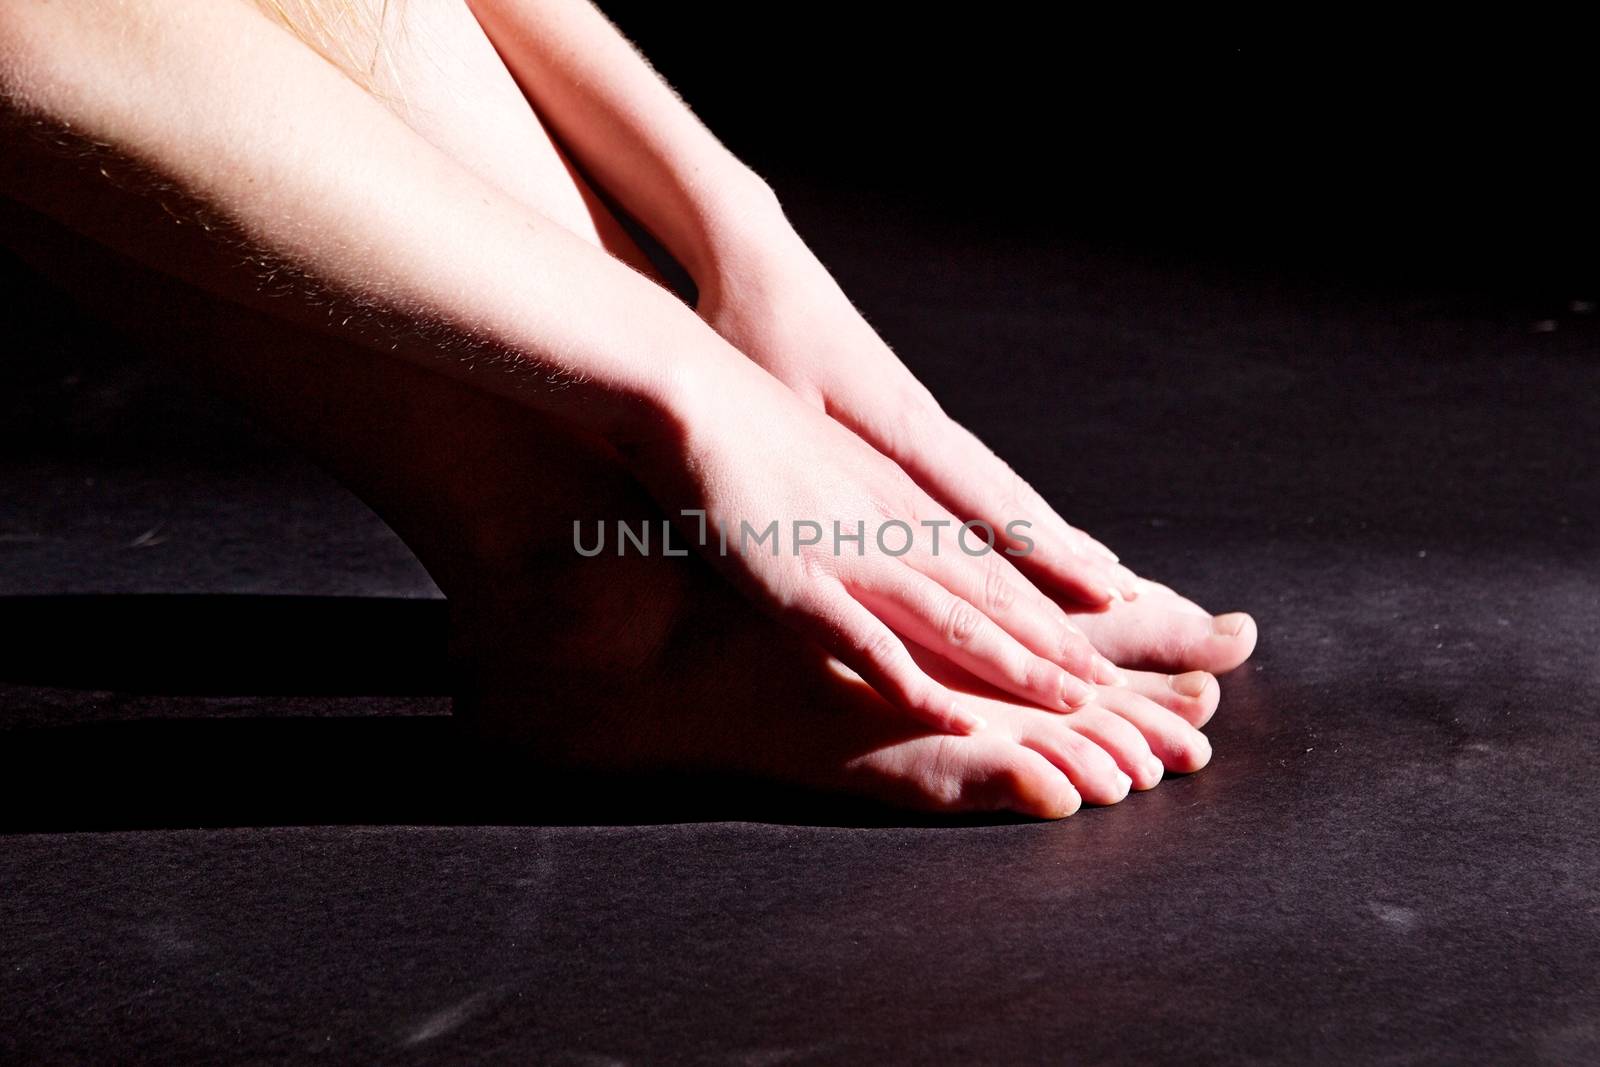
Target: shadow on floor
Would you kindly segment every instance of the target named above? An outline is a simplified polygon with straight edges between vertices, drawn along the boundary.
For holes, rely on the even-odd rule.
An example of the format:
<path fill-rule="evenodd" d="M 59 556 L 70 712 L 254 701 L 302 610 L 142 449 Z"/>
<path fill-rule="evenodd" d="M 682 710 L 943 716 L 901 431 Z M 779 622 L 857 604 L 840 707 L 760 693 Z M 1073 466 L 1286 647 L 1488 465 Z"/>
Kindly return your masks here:
<path fill-rule="evenodd" d="M 448 695 L 447 606 L 439 600 L 227 595 L 74 595 L 0 598 L 0 631 L 12 635 L 0 653 L 0 833 L 141 829 L 167 827 L 355 824 L 640 824 L 737 819 L 817 825 L 959 825 L 833 797 L 821 797 L 760 783 L 712 778 L 610 777 L 539 770 L 526 757 L 471 737 L 433 700 L 407 714 L 393 714 L 394 702 L 374 700 L 371 714 L 344 699 L 336 712 L 321 715 L 317 701 L 296 700 L 296 714 L 218 715 L 200 695 L 358 697 Z M 27 704 L 45 690 L 105 691 L 108 703 L 141 693 L 137 716 L 52 717 Z"/>
<path fill-rule="evenodd" d="M 293 596 L 128 594 L 0 597 L 0 632 L 10 635 L 0 653 L 0 683 L 180 696 L 205 694 L 446 695 L 449 691 L 445 657 L 448 617 L 447 603 L 434 599 Z"/>

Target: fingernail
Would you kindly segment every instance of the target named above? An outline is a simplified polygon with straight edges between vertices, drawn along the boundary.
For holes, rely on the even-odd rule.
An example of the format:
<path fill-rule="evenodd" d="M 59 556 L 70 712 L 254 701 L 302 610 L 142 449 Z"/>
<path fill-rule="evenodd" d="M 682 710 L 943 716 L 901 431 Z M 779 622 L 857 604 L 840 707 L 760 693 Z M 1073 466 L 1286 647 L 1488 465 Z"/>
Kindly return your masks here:
<path fill-rule="evenodd" d="M 1249 615 L 1242 613 L 1231 613 L 1213 617 L 1213 630 L 1216 634 L 1226 636 L 1237 636 L 1242 632 L 1249 620 Z"/>
<path fill-rule="evenodd" d="M 1093 686 L 1071 674 L 1063 673 L 1061 687 L 1061 700 L 1068 708 L 1079 708 L 1088 704 L 1094 699 L 1095 691 Z"/>
<path fill-rule="evenodd" d="M 1189 698 L 1198 698 L 1203 695 L 1212 677 L 1209 673 L 1202 671 L 1195 671 L 1177 675 L 1169 676 L 1169 686 L 1176 692 Z"/>
<path fill-rule="evenodd" d="M 1125 674 L 1106 658 L 1097 655 L 1093 662 L 1094 679 L 1097 683 L 1124 686 L 1128 685 L 1128 679 Z"/>

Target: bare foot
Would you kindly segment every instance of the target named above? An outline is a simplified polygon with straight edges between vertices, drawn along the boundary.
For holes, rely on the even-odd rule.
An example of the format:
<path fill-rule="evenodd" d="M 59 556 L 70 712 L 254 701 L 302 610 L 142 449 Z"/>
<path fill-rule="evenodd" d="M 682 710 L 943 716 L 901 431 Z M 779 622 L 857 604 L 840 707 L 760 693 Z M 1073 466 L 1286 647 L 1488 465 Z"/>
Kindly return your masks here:
<path fill-rule="evenodd" d="M 231 390 L 338 474 L 400 533 L 451 598 L 462 653 L 477 669 L 460 709 L 492 736 L 523 742 L 532 759 L 567 768 L 736 772 L 940 811 L 1009 809 L 1043 818 L 1066 815 L 1083 803 L 1108 804 L 1159 782 L 1164 771 L 1189 772 L 1206 764 L 1211 749 L 1199 729 L 1216 708 L 1216 685 L 1208 674 L 1134 674 L 1127 689 L 1100 687 L 1093 704 L 1066 715 L 1002 698 L 952 667 L 928 665 L 968 692 L 988 726 L 972 736 L 937 735 L 902 719 L 850 671 L 753 608 L 697 557 L 580 557 L 571 542 L 573 520 L 660 520 L 653 504 L 606 448 L 444 378 L 294 330 L 140 270 L 41 223 L 35 253 L 66 276 L 91 280 L 113 317 L 153 330 L 160 348 Z M 1180 636 L 1211 622 L 1174 595 L 1159 609 L 1153 595 L 1083 620 L 1115 651 L 1168 666 L 1211 646 Z M 187 329 L 176 336 L 159 328 L 152 307 L 179 310 Z M 1242 657 L 1243 644 L 1210 663 Z"/>
<path fill-rule="evenodd" d="M 924 662 L 949 685 L 966 690 L 988 727 L 971 736 L 940 735 L 904 721 L 852 672 L 752 608 L 697 557 L 578 556 L 570 544 L 570 526 L 552 537 L 549 516 L 523 512 L 529 528 L 471 540 L 528 546 L 530 550 L 460 573 L 451 595 L 473 681 L 457 707 L 488 735 L 526 746 L 530 758 L 552 767 L 622 772 L 663 770 L 744 774 L 939 811 L 1008 809 L 1039 817 L 1067 816 L 1083 803 L 1110 804 L 1157 784 L 1166 772 L 1194 772 L 1208 761 L 1211 748 L 1199 729 L 1216 709 L 1218 688 L 1212 675 L 1132 672 L 1128 688 L 1100 687 L 1094 703 L 1070 714 L 1044 711 L 1005 697 L 945 663 Z M 535 474 L 534 457 L 551 451 L 530 428 L 506 424 L 504 440 L 480 442 L 508 463 L 507 441 L 516 440 L 544 499 L 579 512 L 572 517 L 659 521 L 649 500 L 602 455 L 565 444 L 562 469 Z M 484 521 L 482 509 L 453 519 L 456 529 Z M 479 417 L 476 432 L 496 433 Z"/>
<path fill-rule="evenodd" d="M 343 479 L 401 534 L 452 600 L 462 653 L 477 670 L 461 709 L 490 734 L 527 743 L 531 756 L 557 766 L 630 770 L 672 769 L 740 772 L 937 810 L 1008 809 L 1045 817 L 1067 814 L 1083 803 L 1111 803 L 1158 782 L 1164 770 L 1194 771 L 1210 757 L 1199 727 L 1216 707 L 1215 686 L 1206 676 L 1137 675 L 1128 689 L 1099 689 L 1092 704 L 1066 715 L 1007 700 L 951 667 L 938 668 L 951 684 L 966 689 L 988 726 L 972 736 L 935 735 L 895 715 L 871 689 L 819 649 L 762 616 L 696 558 L 581 558 L 571 549 L 571 521 L 657 518 L 652 505 L 605 448 L 447 379 L 225 305 L 82 242 L 36 219 L 35 260 L 100 300 L 106 313 L 150 334 L 152 344 L 236 394 Z M 1090 620 L 1108 646 L 1169 669 L 1200 646 L 1173 644 L 1173 621 L 1114 608 Z"/>
<path fill-rule="evenodd" d="M 553 767 L 625 771 L 736 772 L 819 788 L 844 790 L 913 807 L 946 811 L 1008 809 L 1042 817 L 1067 816 L 1084 802 L 1107 805 L 1158 783 L 1166 771 L 1195 771 L 1209 760 L 1210 746 L 1199 730 L 1217 706 L 1212 676 L 1134 673 L 1129 688 L 1102 687 L 1095 703 L 1069 715 L 1043 711 L 989 694 L 971 698 L 989 726 L 973 736 L 937 735 L 905 722 L 856 676 L 753 610 L 697 561 L 631 557 L 584 567 L 536 566 L 518 588 L 501 577 L 487 596 L 465 599 L 459 617 L 474 670 L 474 689 L 457 704 L 486 733 L 526 745 L 531 757 Z"/>

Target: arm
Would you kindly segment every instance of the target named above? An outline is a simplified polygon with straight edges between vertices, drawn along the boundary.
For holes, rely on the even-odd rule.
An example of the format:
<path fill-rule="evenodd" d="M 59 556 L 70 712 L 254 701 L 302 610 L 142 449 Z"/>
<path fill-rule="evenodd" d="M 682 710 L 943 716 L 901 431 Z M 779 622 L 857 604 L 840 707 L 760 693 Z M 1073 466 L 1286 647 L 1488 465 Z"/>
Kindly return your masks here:
<path fill-rule="evenodd" d="M 962 518 L 985 519 L 998 530 L 1023 519 L 1038 549 L 1020 561 L 1025 570 L 1056 592 L 1097 605 L 1116 595 L 1136 597 L 1135 577 L 1103 545 L 1067 524 L 1039 494 L 968 431 L 953 422 L 850 303 L 832 277 L 793 231 L 768 187 L 719 143 L 588 0 L 471 0 L 472 7 L 540 114 L 592 177 L 651 232 L 693 276 L 700 293 L 699 314 L 722 336 L 792 389 L 898 463 L 927 491 Z"/>
<path fill-rule="evenodd" d="M 694 379 L 737 370 L 740 358 L 659 287 L 479 180 L 414 134 L 375 100 L 243 3 L 202 0 L 57 5 L 16 1 L 0 17 L 0 89 L 8 135 L 0 181 L 7 192 L 126 254 L 224 297 L 358 340 L 503 394 L 622 444 L 649 430 L 678 432 L 684 391 Z"/>
<path fill-rule="evenodd" d="M 704 293 L 757 235 L 777 234 L 786 228 L 776 197 L 768 186 L 714 137 L 610 22 L 587 0 L 469 0 L 470 6 L 546 124 L 586 170 L 686 268 Z"/>
<path fill-rule="evenodd" d="M 575 424 L 611 442 L 669 515 L 696 507 L 725 527 L 807 519 L 829 528 L 898 515 L 913 521 L 942 514 L 901 472 L 745 359 L 670 294 L 604 253 L 494 191 L 418 137 L 385 108 L 243 3 L 226 0 L 78 0 L 70 4 L 14 0 L 0 11 L 0 130 L 6 135 L 0 188 L 123 253 L 217 294 L 422 364 Z M 753 598 L 840 657 L 894 704 L 937 728 L 967 730 L 976 724 L 954 695 L 920 670 L 896 630 L 1014 693 L 1060 711 L 1093 696 L 1083 680 L 1108 668 L 1056 607 L 1029 591 L 1001 559 L 926 554 L 840 556 L 775 550 L 715 559 Z"/>

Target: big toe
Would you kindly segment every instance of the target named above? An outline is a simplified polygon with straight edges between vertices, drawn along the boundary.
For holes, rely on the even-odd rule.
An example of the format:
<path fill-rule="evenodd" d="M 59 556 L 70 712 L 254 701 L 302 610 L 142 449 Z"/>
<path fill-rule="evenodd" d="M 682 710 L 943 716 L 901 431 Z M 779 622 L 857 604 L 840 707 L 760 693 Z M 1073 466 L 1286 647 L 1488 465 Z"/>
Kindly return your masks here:
<path fill-rule="evenodd" d="M 1242 612 L 1212 616 L 1135 601 L 1103 613 L 1078 616 L 1075 620 L 1102 654 L 1124 668 L 1179 673 L 1194 671 L 1226 673 L 1244 662 L 1254 650 L 1258 634 L 1254 619 Z"/>

